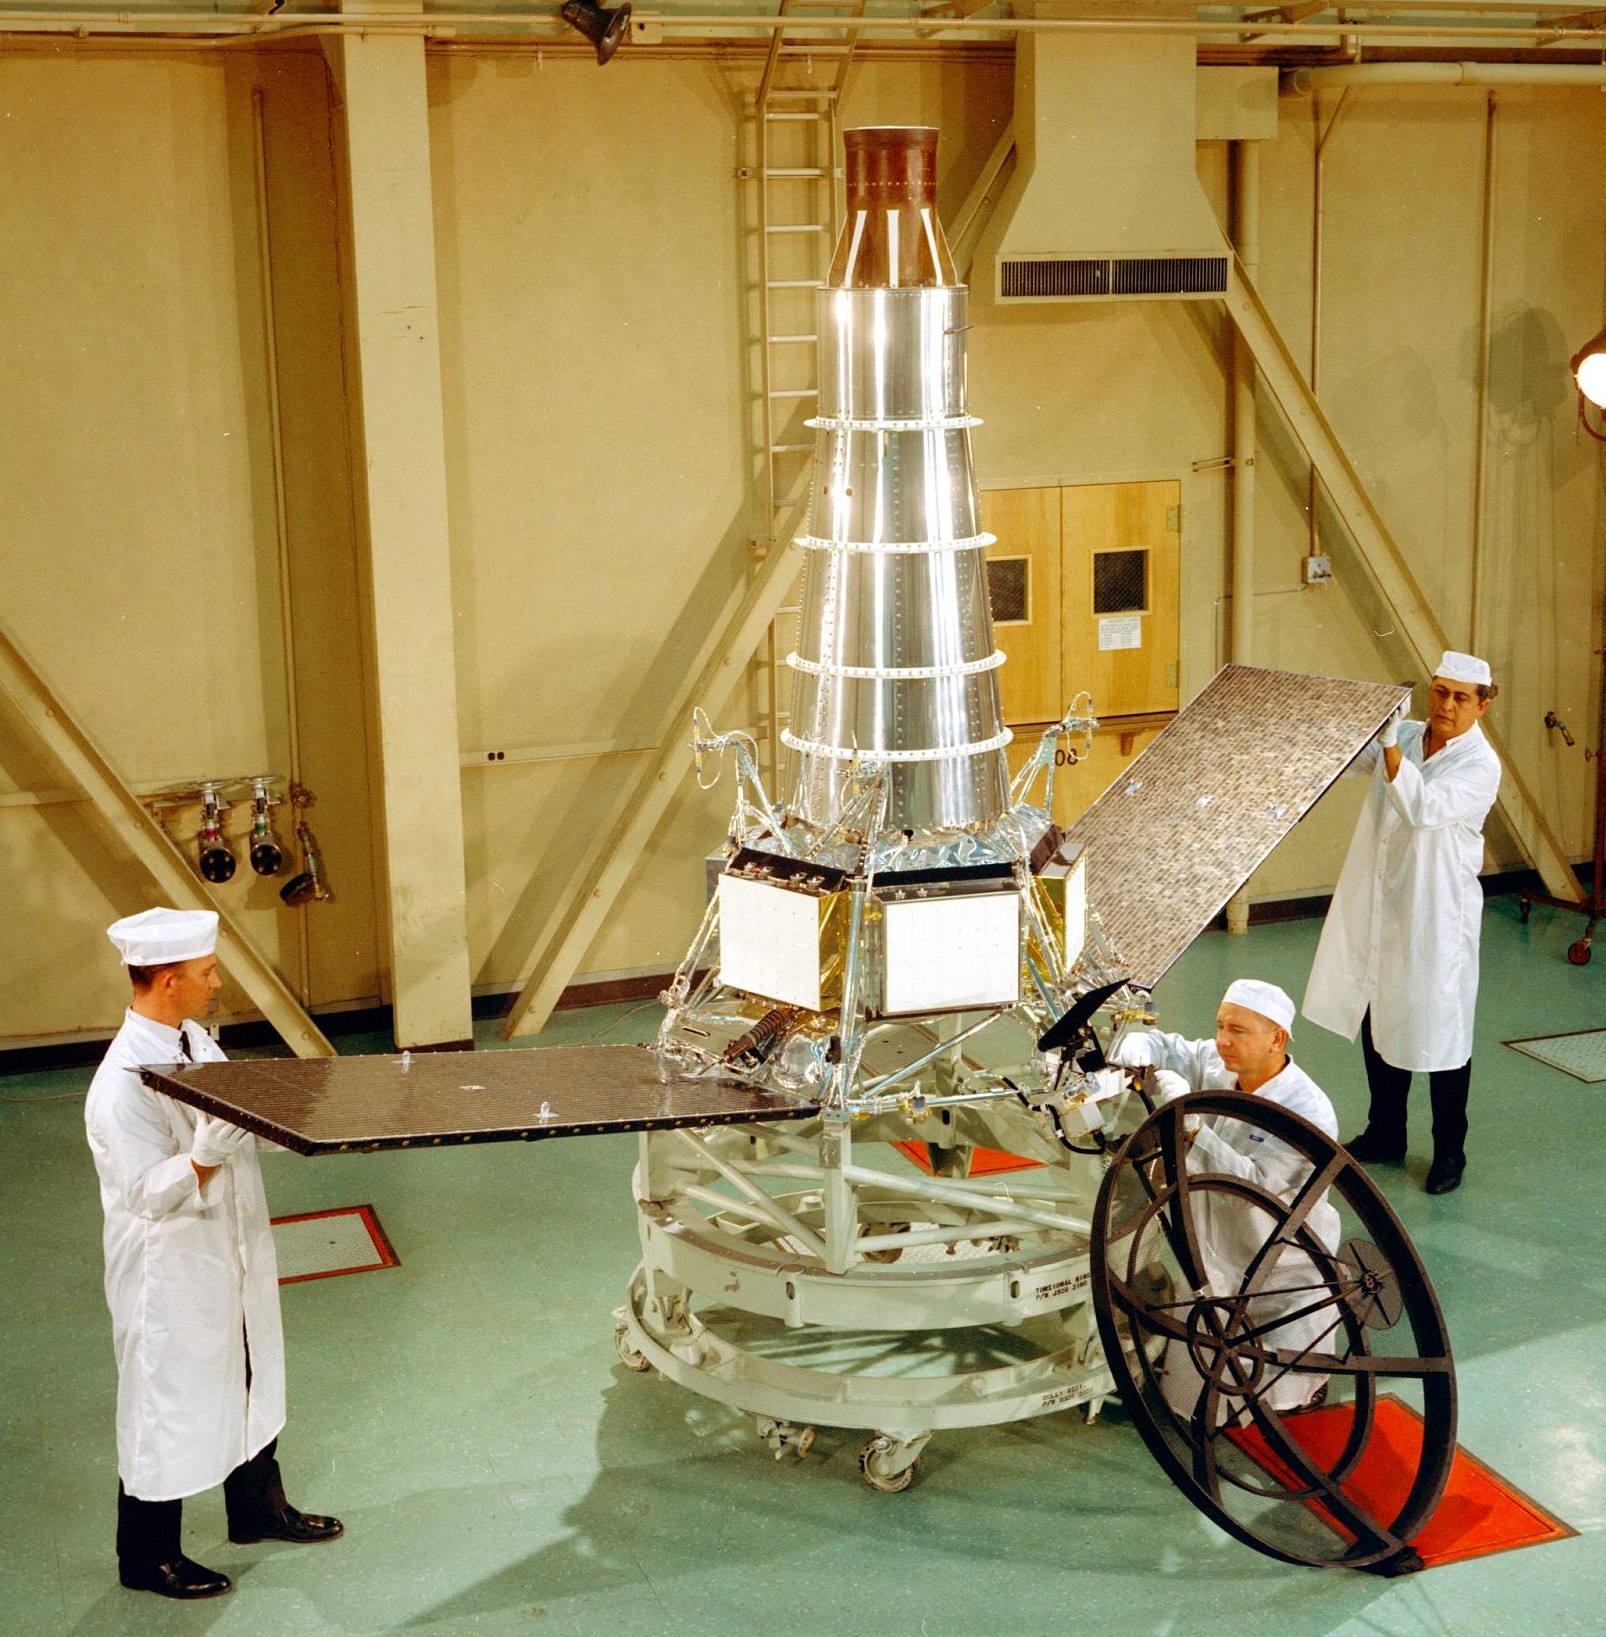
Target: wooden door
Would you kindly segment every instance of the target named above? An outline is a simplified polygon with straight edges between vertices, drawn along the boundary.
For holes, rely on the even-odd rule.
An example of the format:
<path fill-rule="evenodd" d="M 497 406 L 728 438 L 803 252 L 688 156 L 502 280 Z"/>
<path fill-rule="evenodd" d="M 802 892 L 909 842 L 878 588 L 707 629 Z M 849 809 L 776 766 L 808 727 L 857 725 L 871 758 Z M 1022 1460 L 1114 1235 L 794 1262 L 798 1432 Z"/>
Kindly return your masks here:
<path fill-rule="evenodd" d="M 1067 700 L 1083 688 L 1092 693 L 1095 712 L 1102 720 L 1176 712 L 1179 702 L 1180 482 L 1159 482 L 1069 486 L 1061 490 L 1061 688 Z"/>
<path fill-rule="evenodd" d="M 1091 748 L 1061 744 L 1052 811 L 1062 826 L 1071 823 L 1157 734 L 1178 707 L 1180 483 L 1166 482 L 990 490 L 980 495 L 983 526 L 998 538 L 987 554 L 996 644 L 1008 656 L 999 676 L 1004 715 L 1015 736 L 1008 753 L 1012 773 L 1036 750 L 1042 729 L 1060 718 L 1078 693 L 1090 692 L 1102 724 Z"/>
<path fill-rule="evenodd" d="M 997 537 L 986 556 L 995 643 L 1007 658 L 998 676 L 1005 722 L 1012 724 L 1048 723 L 1064 713 L 1059 694 L 1062 685 L 1061 620 L 1061 492 L 1057 487 L 984 491 L 980 496 L 981 527 Z"/>

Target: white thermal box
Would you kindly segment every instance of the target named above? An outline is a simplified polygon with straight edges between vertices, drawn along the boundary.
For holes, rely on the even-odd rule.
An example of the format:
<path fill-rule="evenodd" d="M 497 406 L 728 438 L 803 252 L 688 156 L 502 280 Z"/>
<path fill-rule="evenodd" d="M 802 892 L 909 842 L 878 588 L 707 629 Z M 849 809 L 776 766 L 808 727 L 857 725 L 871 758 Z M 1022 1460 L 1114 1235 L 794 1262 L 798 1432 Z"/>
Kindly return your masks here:
<path fill-rule="evenodd" d="M 720 980 L 723 984 L 761 997 L 815 1011 L 822 1011 L 822 925 L 829 898 L 760 880 L 725 873 L 718 881 L 720 940 Z"/>
<path fill-rule="evenodd" d="M 1041 879 L 1052 897 L 1057 899 L 1063 922 L 1063 942 L 1062 957 L 1067 970 L 1074 966 L 1083 951 L 1087 934 L 1086 851 L 1079 846 L 1064 852 L 1044 870 Z"/>
<path fill-rule="evenodd" d="M 1020 899 L 1015 892 L 890 900 L 883 903 L 883 1014 L 894 1015 L 1016 1004 L 1020 996 Z"/>

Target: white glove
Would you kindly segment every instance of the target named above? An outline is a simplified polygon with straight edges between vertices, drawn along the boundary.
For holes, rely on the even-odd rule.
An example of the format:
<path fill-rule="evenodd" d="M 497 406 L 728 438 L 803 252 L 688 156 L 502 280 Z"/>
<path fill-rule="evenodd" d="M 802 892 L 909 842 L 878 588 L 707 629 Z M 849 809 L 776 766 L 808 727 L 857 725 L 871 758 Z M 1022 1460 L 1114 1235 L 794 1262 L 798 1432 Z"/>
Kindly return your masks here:
<path fill-rule="evenodd" d="M 1399 726 L 1406 714 L 1408 701 L 1402 701 L 1385 723 L 1376 736 L 1376 742 L 1381 749 L 1397 747 Z"/>
<path fill-rule="evenodd" d="M 1171 1070 L 1160 1068 L 1154 1070 L 1151 1082 L 1157 1105 L 1168 1103 L 1191 1092 L 1193 1088 L 1181 1074 Z"/>
<path fill-rule="evenodd" d="M 222 1165 L 233 1156 L 248 1135 L 244 1129 L 202 1113 L 193 1139 L 190 1157 L 194 1164 L 208 1168 L 214 1168 Z"/>
<path fill-rule="evenodd" d="M 1109 1061 L 1127 1067 L 1140 1067 L 1153 1064 L 1155 1060 L 1155 1049 L 1147 1031 L 1140 1030 L 1126 1032 L 1114 1045 L 1109 1055 Z"/>

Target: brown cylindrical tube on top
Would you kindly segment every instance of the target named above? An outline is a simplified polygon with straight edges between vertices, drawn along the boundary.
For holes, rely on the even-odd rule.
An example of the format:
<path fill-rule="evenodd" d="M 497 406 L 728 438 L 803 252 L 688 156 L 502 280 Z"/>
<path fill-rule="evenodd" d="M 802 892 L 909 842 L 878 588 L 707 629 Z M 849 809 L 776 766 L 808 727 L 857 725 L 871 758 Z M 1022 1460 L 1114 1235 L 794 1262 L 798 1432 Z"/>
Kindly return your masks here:
<path fill-rule="evenodd" d="M 830 288 L 903 287 L 943 287 L 959 283 L 936 209 L 936 152 L 939 133 L 934 127 L 862 127 L 845 131 L 846 215 L 826 283 Z"/>

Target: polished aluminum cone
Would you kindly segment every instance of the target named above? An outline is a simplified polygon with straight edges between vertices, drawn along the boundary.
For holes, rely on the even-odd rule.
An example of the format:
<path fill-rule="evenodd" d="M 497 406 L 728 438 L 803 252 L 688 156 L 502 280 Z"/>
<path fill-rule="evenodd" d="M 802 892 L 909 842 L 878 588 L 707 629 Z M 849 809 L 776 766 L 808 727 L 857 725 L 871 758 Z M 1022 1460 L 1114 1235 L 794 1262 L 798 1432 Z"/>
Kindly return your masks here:
<path fill-rule="evenodd" d="M 932 201 L 903 179 L 903 232 L 925 240 L 917 268 L 930 282 L 905 286 L 911 255 L 900 256 L 896 225 L 886 254 L 887 190 L 855 189 L 855 139 L 900 137 L 929 138 L 933 154 L 935 132 L 847 132 L 849 208 L 832 280 L 819 296 L 820 393 L 810 527 L 798 543 L 807 551 L 790 725 L 784 737 L 796 757 L 790 812 L 810 824 L 828 826 L 839 814 L 844 781 L 854 759 L 885 764 L 891 777 L 886 829 L 924 833 L 984 826 L 1008 808 L 1007 742 L 999 699 L 984 558 L 971 465 L 965 382 L 966 290 L 954 280 Z M 867 267 L 879 282 L 862 283 Z"/>

